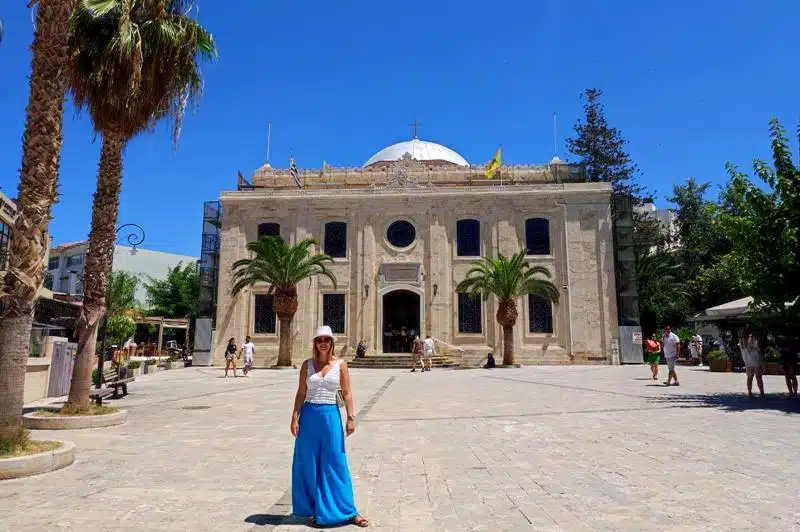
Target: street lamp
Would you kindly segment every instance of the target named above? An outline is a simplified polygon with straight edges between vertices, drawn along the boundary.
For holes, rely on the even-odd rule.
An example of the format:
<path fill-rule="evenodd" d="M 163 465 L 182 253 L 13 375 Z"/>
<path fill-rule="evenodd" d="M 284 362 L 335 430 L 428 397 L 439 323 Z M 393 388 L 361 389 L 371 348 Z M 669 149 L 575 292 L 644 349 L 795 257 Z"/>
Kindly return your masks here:
<path fill-rule="evenodd" d="M 142 227 L 137 224 L 129 223 L 121 226 L 116 229 L 117 237 L 118 241 L 120 237 L 119 234 L 123 229 L 130 228 L 128 234 L 124 235 L 127 242 L 132 248 L 132 253 L 136 253 L 137 246 L 142 244 L 145 239 L 145 232 Z M 97 390 L 101 387 L 102 376 L 105 357 L 105 345 L 107 333 L 107 327 L 108 317 L 106 311 L 103 320 L 101 339 L 101 348 L 98 354 L 98 379 L 96 385 Z"/>

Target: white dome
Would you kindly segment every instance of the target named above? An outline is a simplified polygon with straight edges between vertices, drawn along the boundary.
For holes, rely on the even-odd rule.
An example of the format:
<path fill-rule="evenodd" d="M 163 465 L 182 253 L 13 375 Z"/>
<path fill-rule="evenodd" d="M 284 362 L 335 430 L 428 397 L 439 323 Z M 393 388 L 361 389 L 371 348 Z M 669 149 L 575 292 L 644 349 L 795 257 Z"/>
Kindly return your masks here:
<path fill-rule="evenodd" d="M 445 161 L 460 166 L 469 166 L 469 163 L 458 153 L 442 145 L 435 143 L 421 140 L 415 139 L 394 144 L 387 147 L 376 153 L 365 162 L 363 167 L 367 167 L 373 164 L 386 161 L 395 161 L 401 159 L 406 153 L 410 154 L 413 159 L 420 161 Z"/>

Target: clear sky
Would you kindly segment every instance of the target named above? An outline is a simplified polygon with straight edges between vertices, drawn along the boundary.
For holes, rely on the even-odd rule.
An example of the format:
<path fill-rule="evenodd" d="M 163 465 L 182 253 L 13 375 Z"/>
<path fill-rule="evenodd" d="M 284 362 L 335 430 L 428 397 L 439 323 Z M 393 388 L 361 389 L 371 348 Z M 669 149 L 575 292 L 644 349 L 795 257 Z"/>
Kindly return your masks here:
<path fill-rule="evenodd" d="M 545 163 L 553 156 L 552 113 L 558 113 L 558 152 L 564 158 L 564 139 L 583 110 L 578 94 L 591 85 L 603 89 L 608 120 L 630 141 L 628 149 L 641 170 L 641 182 L 663 200 L 674 184 L 692 176 L 719 185 L 725 183 L 724 163 L 729 160 L 749 169 L 752 157 L 769 157 L 767 121 L 776 115 L 792 133 L 800 116 L 799 2 L 795 0 L 675 0 L 598 2 L 593 0 L 494 1 L 452 0 L 388 2 L 364 1 L 200 1 L 200 20 L 216 35 L 221 60 L 204 68 L 206 87 L 198 111 L 187 119 L 177 152 L 172 149 L 167 128 L 133 140 L 126 152 L 119 224 L 135 222 L 146 228 L 146 248 L 199 256 L 202 201 L 217 199 L 220 191 L 235 188 L 237 169 L 248 176 L 265 161 L 267 122 L 273 121 L 272 166 L 286 167 L 292 149 L 299 167 L 319 168 L 325 159 L 335 166 L 357 166 L 382 147 L 410 137 L 412 120 L 421 121 L 420 137 L 448 145 L 474 164 L 487 162 L 502 142 L 507 163 Z M 30 61 L 31 15 L 23 1 L 6 2 L 0 8 L 6 32 L 0 51 L 0 186 L 12 198 L 16 194 Z M 67 107 L 60 182 L 61 201 L 55 207 L 51 232 L 56 244 L 87 238 L 99 150 L 88 120 Z"/>

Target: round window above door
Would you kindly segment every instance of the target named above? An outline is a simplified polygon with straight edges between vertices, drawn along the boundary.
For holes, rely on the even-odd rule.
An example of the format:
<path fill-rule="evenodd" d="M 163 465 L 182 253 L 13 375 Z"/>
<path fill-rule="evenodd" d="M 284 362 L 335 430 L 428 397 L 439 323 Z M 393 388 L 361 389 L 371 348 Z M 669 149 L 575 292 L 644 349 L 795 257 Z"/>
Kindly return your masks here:
<path fill-rule="evenodd" d="M 416 235 L 415 227 L 409 222 L 405 220 L 399 220 L 394 222 L 388 227 L 386 237 L 389 243 L 393 246 L 399 248 L 407 248 L 415 241 Z"/>

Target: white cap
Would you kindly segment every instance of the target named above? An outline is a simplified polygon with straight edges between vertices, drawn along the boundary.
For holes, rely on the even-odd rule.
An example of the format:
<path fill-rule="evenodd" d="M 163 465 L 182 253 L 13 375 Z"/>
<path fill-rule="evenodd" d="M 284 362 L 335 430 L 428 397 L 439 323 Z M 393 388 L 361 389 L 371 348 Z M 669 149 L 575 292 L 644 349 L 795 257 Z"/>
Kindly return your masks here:
<path fill-rule="evenodd" d="M 328 337 L 333 339 L 333 335 L 332 331 L 330 327 L 326 325 L 317 328 L 314 336 L 314 340 L 321 337 Z"/>

